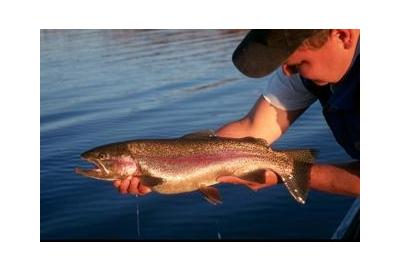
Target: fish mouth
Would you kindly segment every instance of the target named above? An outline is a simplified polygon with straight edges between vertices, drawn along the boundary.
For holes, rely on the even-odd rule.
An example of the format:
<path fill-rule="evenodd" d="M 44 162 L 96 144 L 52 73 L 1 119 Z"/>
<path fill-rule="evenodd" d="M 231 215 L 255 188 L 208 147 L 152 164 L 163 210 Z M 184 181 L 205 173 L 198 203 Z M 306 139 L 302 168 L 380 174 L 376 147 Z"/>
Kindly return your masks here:
<path fill-rule="evenodd" d="M 84 160 L 94 165 L 94 167 L 89 169 L 79 168 L 80 167 L 75 168 L 75 173 L 76 173 L 83 176 L 100 179 L 108 179 L 109 171 L 99 160 L 88 158 L 80 157 Z"/>

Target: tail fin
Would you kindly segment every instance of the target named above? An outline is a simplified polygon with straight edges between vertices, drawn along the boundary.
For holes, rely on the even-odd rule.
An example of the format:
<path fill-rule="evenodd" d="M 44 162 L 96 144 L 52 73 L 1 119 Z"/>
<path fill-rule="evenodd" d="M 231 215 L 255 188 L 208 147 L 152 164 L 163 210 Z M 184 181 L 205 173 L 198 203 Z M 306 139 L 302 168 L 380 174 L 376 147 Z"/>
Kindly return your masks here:
<path fill-rule="evenodd" d="M 293 169 L 291 173 L 287 174 L 281 175 L 282 180 L 289 192 L 298 203 L 305 204 L 309 191 L 309 187 L 310 169 L 315 158 L 317 154 L 317 151 L 309 149 L 304 149 L 302 150 L 295 150 L 281 151 L 286 153 L 289 157 L 293 158 Z"/>
<path fill-rule="evenodd" d="M 305 204 L 308 195 L 309 189 L 309 174 L 311 165 L 312 164 L 298 161 L 295 161 L 293 170 L 291 174 L 281 175 L 282 180 L 289 192 L 296 201 L 302 204 Z"/>

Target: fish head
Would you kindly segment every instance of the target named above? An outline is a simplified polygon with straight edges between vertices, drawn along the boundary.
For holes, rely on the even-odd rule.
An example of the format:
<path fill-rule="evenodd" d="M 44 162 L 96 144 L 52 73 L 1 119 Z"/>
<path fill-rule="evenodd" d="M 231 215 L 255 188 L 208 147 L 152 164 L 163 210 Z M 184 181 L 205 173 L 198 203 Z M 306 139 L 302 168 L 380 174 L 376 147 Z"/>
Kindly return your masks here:
<path fill-rule="evenodd" d="M 137 164 L 133 157 L 129 153 L 128 149 L 123 145 L 119 145 L 114 144 L 110 145 L 107 145 L 94 148 L 85 152 L 81 154 L 81 159 L 91 163 L 96 167 L 90 169 L 78 168 L 75 169 L 75 172 L 80 175 L 93 178 L 104 180 L 109 180 L 124 179 L 130 175 L 134 175 L 138 171 Z"/>

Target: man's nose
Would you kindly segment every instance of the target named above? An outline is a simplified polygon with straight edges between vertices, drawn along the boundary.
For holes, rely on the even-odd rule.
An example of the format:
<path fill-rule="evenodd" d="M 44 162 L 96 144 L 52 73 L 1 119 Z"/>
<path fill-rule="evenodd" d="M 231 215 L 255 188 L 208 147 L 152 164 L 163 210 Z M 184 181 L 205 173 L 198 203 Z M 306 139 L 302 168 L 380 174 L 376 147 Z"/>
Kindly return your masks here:
<path fill-rule="evenodd" d="M 295 65 L 283 64 L 282 66 L 282 70 L 284 74 L 284 75 L 289 76 L 291 76 L 297 73 L 298 71 L 297 72 L 297 67 Z"/>

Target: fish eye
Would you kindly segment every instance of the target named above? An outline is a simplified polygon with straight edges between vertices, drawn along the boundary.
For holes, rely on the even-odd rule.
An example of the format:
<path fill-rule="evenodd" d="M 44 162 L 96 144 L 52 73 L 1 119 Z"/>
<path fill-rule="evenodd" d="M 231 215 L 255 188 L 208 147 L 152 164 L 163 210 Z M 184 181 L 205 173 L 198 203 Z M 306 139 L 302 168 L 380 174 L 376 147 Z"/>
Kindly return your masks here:
<path fill-rule="evenodd" d="M 104 153 L 99 153 L 98 156 L 99 159 L 104 159 L 108 156 Z"/>

